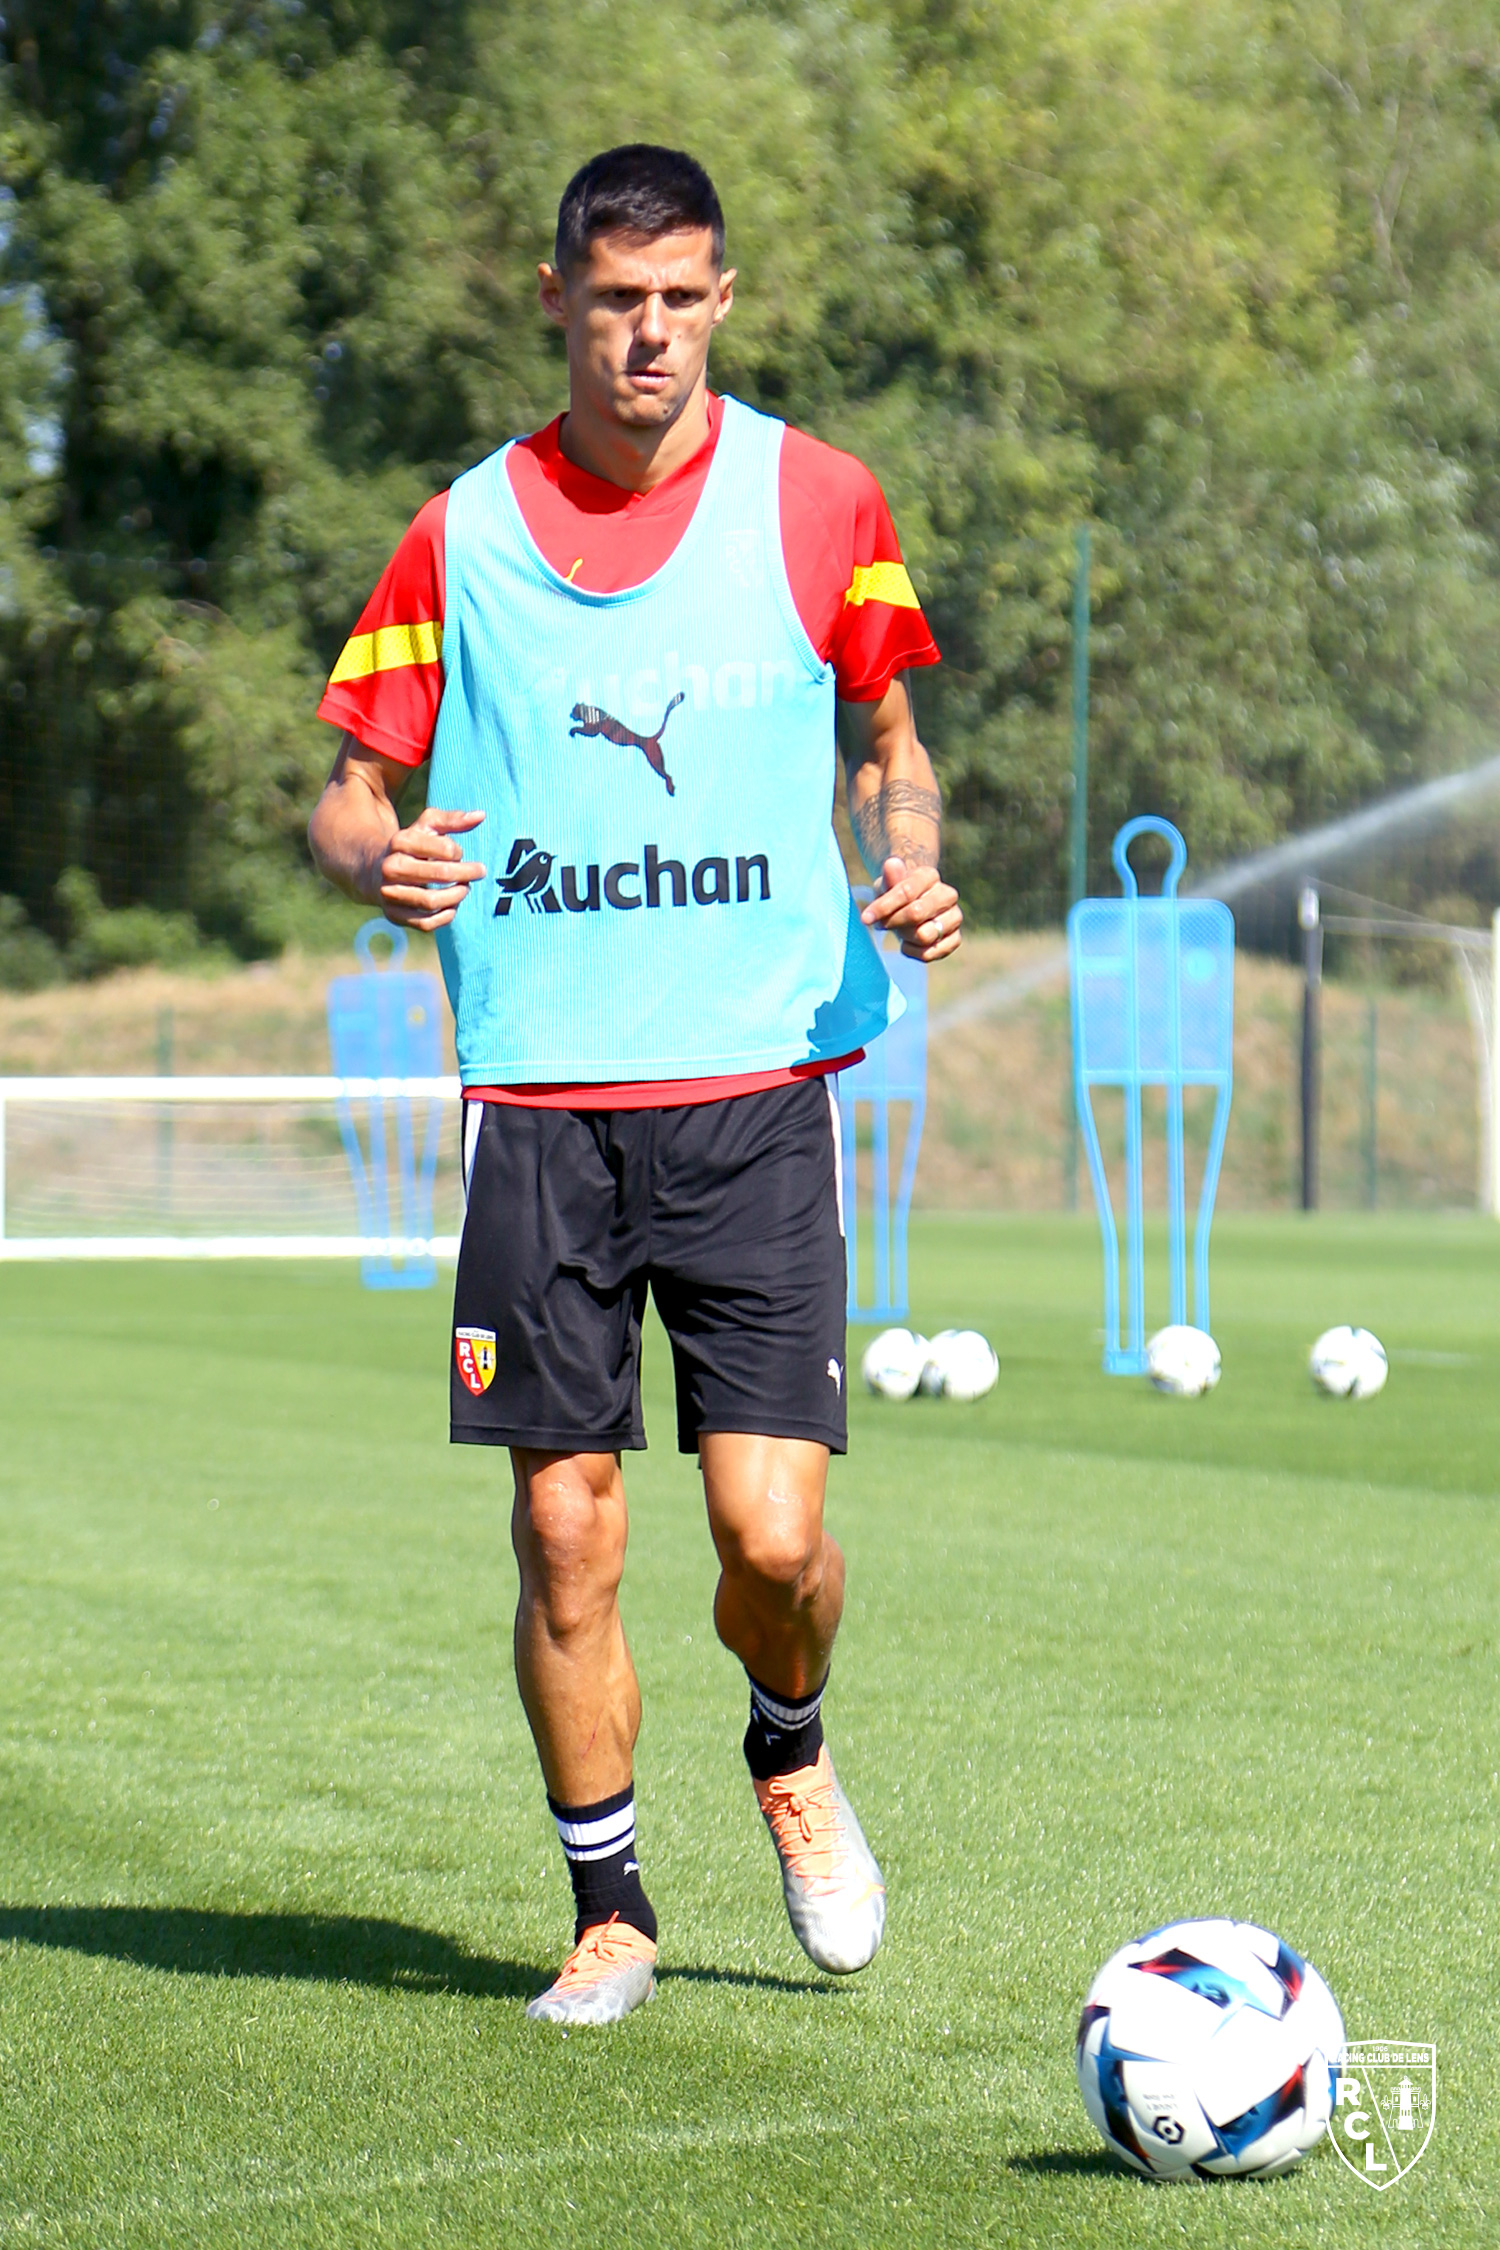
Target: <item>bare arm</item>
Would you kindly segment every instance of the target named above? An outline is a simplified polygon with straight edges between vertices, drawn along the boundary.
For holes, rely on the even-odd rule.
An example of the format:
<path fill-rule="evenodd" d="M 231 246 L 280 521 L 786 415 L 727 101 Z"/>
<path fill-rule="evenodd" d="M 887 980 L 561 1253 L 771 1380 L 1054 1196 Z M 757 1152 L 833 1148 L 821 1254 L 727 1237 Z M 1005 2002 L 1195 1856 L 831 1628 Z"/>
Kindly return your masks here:
<path fill-rule="evenodd" d="M 349 896 L 380 908 L 390 921 L 430 932 L 451 922 L 470 885 L 485 876 L 484 864 L 465 860 L 456 836 L 481 824 L 483 813 L 427 808 L 410 827 L 402 829 L 395 807 L 412 769 L 365 747 L 346 731 L 342 738 L 334 766 L 309 823 L 309 844 L 322 875 Z"/>
<path fill-rule="evenodd" d="M 851 820 L 859 849 L 879 893 L 862 914 L 867 926 L 888 928 L 900 936 L 905 953 L 931 963 L 954 953 L 961 941 L 962 913 L 955 890 L 938 876 L 941 800 L 931 762 L 917 735 L 907 680 L 902 674 L 877 704 L 839 702 L 839 736 L 845 762 Z"/>

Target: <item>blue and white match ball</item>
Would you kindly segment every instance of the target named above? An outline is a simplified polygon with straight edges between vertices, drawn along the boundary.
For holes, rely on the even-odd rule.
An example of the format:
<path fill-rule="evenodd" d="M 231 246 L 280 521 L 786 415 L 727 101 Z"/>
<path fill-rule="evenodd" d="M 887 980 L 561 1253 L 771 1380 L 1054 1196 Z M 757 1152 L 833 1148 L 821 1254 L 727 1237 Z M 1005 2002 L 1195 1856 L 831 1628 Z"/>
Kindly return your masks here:
<path fill-rule="evenodd" d="M 968 1330 L 943 1330 L 932 1338 L 920 1380 L 921 1393 L 966 1402 L 978 1399 L 993 1388 L 999 1373 L 999 1360 L 988 1340 L 979 1332 Z"/>
<path fill-rule="evenodd" d="M 877 1395 L 895 1401 L 909 1400 L 917 1390 L 930 1348 L 926 1338 L 904 1327 L 891 1327 L 878 1334 L 866 1349 L 861 1363 L 862 1375 L 868 1389 Z"/>
<path fill-rule="evenodd" d="M 1221 1371 L 1220 1349 L 1208 1333 L 1191 1325 L 1175 1324 L 1159 1330 L 1147 1342 L 1147 1373 L 1155 1389 L 1177 1398 L 1199 1397 L 1217 1385 Z"/>
<path fill-rule="evenodd" d="M 1340 2011 L 1321 1975 L 1275 1934 L 1249 1923 L 1217 1919 L 1173 1922 L 1121 1948 L 1105 1963 L 1089 1990 L 1077 2033 L 1076 2065 L 1085 2107 L 1107 2145 L 1138 2171 L 1160 2179 L 1221 2175 L 1268 2175 L 1290 2171 L 1316 2144 L 1328 2126 L 1345 2037 Z"/>
<path fill-rule="evenodd" d="M 1326 1330 L 1314 1343 L 1309 1360 L 1309 1371 L 1315 1385 L 1329 1396 L 1362 1400 L 1374 1397 L 1385 1385 L 1388 1373 L 1387 1354 L 1378 1339 L 1367 1329 L 1342 1325 Z"/>

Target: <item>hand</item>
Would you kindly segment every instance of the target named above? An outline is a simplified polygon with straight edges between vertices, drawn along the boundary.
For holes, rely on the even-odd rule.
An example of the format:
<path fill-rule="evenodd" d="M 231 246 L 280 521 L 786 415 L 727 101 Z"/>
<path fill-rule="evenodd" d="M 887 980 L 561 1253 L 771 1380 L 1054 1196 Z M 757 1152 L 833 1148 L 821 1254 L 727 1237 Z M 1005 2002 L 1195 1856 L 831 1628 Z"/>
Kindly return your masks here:
<path fill-rule="evenodd" d="M 428 807 L 412 826 L 398 830 L 384 845 L 371 895 L 390 922 L 430 932 L 451 923 L 471 884 L 483 878 L 487 870 L 482 863 L 464 860 L 456 836 L 481 824 L 485 816 L 480 811 L 454 811 Z"/>
<path fill-rule="evenodd" d="M 901 938 L 903 954 L 932 964 L 956 951 L 961 942 L 962 913 L 955 888 L 943 881 L 935 869 L 916 865 L 909 871 L 904 860 L 892 857 L 883 863 L 878 896 L 863 909 L 861 918 L 868 927 L 890 930 Z"/>

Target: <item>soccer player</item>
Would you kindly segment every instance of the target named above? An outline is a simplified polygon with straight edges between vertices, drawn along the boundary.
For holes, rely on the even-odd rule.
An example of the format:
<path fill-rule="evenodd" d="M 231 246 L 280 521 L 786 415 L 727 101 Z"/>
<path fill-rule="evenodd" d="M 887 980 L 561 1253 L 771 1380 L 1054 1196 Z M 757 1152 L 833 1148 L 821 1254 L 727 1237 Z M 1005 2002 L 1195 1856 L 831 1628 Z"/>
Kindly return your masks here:
<path fill-rule="evenodd" d="M 567 339 L 569 411 L 481 462 L 417 515 L 338 662 L 319 712 L 344 734 L 309 834 L 324 874 L 398 923 L 438 933 L 463 1078 L 466 1215 L 455 1289 L 452 1439 L 510 1448 L 519 1581 L 515 1670 L 576 1898 L 575 1949 L 529 2014 L 565 2024 L 614 2021 L 652 1994 L 658 1930 L 638 1863 L 631 1766 L 641 1700 L 616 1601 L 627 1539 L 621 1452 L 644 1445 L 637 1378 L 647 1286 L 672 1340 L 680 1449 L 697 1454 L 720 1571 L 713 1622 L 750 1679 L 745 1754 L 798 1940 L 825 1971 L 863 1968 L 882 1939 L 885 1887 L 824 1746 L 821 1708 L 844 1598 L 844 1556 L 823 1525 L 828 1456 L 846 1450 L 845 1271 L 831 1074 L 855 1058 L 901 1008 L 870 933 L 887 930 L 927 962 L 957 948 L 962 913 L 938 870 L 940 796 L 914 726 L 906 673 L 937 660 L 876 481 L 858 462 L 706 388 L 708 346 L 733 304 L 721 209 L 708 175 L 686 154 L 638 144 L 595 156 L 564 191 L 553 262 L 539 267 L 541 308 Z M 832 831 L 836 716 L 855 833 L 878 894 L 859 915 Z M 429 756 L 428 810 L 402 828 L 394 802 Z"/>

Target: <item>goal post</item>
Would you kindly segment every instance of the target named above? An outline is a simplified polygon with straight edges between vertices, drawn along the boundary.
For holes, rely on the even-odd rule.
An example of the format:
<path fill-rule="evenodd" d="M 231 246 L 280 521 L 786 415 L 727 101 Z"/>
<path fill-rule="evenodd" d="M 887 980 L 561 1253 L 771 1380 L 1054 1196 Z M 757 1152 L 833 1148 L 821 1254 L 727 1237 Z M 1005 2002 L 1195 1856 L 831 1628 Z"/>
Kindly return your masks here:
<path fill-rule="evenodd" d="M 1479 1152 L 1477 1199 L 1479 1210 L 1500 1219 L 1500 909 L 1493 914 L 1490 931 L 1436 921 L 1345 891 L 1338 893 L 1366 910 L 1351 914 L 1324 914 L 1321 921 L 1326 930 L 1366 939 L 1427 940 L 1448 948 L 1459 972 L 1470 1025 L 1475 1063 Z"/>
<path fill-rule="evenodd" d="M 456 1259 L 462 1197 L 458 1152 L 460 1084 L 456 1076 L 397 1078 L 220 1075 L 192 1077 L 0 1076 L 0 1262 L 72 1259 Z M 430 1233 L 377 1235 L 364 1231 L 340 1119 L 424 1113 L 426 1134 L 437 1138 L 437 1193 Z"/>

